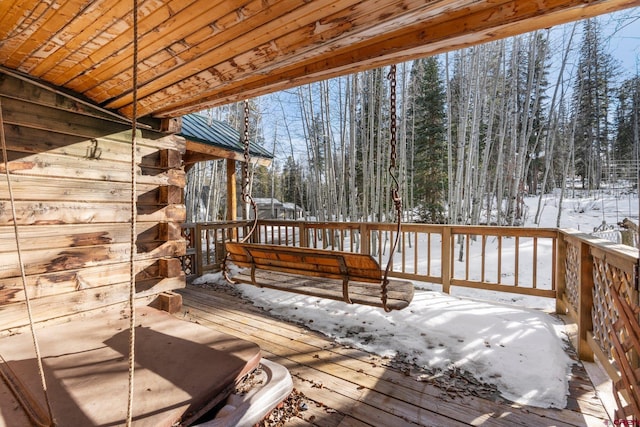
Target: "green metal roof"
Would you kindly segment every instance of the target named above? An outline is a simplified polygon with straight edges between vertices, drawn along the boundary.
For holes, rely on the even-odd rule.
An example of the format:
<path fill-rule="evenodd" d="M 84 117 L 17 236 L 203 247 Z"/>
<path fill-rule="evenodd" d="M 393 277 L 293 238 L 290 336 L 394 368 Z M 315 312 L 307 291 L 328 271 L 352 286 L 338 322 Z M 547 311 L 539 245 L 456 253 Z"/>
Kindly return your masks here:
<path fill-rule="evenodd" d="M 232 151 L 243 153 L 244 149 L 239 132 L 228 124 L 197 113 L 187 115 L 182 117 L 182 129 L 180 135 L 192 141 L 218 147 Z M 250 140 L 249 151 L 251 156 L 259 157 L 269 159 L 273 159 L 273 155 L 261 146 Z"/>

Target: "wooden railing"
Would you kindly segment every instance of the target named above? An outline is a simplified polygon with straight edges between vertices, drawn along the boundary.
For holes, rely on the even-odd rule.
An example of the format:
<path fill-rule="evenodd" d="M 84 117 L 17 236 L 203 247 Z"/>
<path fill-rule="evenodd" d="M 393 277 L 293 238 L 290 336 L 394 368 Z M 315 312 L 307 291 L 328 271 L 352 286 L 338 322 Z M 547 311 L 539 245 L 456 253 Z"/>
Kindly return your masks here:
<path fill-rule="evenodd" d="M 593 360 L 595 355 L 613 381 L 614 395 L 618 408 L 614 418 L 621 420 L 633 417 L 636 421 L 640 416 L 640 301 L 638 279 L 638 248 L 615 244 L 580 233 L 562 230 L 560 234 L 558 254 L 564 261 L 560 268 L 557 304 L 559 312 L 568 314 L 578 325 L 577 348 L 581 360 Z"/>
<path fill-rule="evenodd" d="M 576 346 L 581 360 L 592 360 L 595 354 L 613 381 L 618 408 L 617 418 L 640 417 L 640 302 L 638 288 L 638 250 L 570 230 L 511 227 L 461 226 L 414 224 L 404 223 L 401 228 L 399 244 L 391 262 L 391 276 L 412 280 L 419 288 L 421 283 L 440 284 L 444 292 L 449 293 L 451 286 L 457 286 L 554 298 L 558 313 L 567 315 L 578 327 Z M 380 223 L 350 223 L 261 220 L 250 238 L 252 242 L 319 248 L 365 253 L 375 257 L 383 269 L 389 261 L 389 247 L 396 234 L 396 225 Z M 247 235 L 252 223 L 244 221 L 227 223 L 188 224 L 184 226 L 185 235 L 191 238 L 191 246 L 183 262 L 186 272 L 198 276 L 211 271 L 219 271 L 224 257 L 224 241 L 236 241 Z"/>

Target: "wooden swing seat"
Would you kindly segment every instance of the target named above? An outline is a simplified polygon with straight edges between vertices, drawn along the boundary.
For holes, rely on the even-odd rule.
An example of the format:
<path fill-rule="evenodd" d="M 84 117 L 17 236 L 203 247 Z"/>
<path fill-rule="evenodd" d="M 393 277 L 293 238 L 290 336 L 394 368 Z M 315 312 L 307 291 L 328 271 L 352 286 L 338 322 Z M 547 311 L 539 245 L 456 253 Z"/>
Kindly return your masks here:
<path fill-rule="evenodd" d="M 227 242 L 226 249 L 231 262 L 246 269 L 232 276 L 233 282 L 250 284 L 255 286 L 274 289 L 352 303 L 378 307 L 383 307 L 382 298 L 382 274 L 378 262 L 367 254 L 274 245 Z M 413 297 L 413 283 L 402 280 L 389 280 L 387 291 L 387 308 L 391 310 L 401 310 L 409 305 Z"/>

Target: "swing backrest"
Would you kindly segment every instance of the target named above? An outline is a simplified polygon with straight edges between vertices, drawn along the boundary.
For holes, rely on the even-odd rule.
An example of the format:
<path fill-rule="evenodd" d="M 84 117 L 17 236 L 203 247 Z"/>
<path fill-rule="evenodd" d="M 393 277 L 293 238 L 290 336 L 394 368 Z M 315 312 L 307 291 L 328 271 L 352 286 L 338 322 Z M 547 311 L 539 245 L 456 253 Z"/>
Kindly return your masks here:
<path fill-rule="evenodd" d="M 228 242 L 226 247 L 232 262 L 240 267 L 251 268 L 308 276 L 338 279 L 349 278 L 347 280 L 371 283 L 381 283 L 381 272 L 379 264 L 373 257 L 365 254 L 319 249 L 260 244 L 236 243 Z"/>

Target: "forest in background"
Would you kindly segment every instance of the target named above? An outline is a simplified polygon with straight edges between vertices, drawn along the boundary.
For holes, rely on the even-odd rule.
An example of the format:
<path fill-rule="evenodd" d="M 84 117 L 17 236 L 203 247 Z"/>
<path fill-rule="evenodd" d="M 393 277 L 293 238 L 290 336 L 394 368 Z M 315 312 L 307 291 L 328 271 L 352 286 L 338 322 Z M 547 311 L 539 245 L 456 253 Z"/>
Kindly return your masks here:
<path fill-rule="evenodd" d="M 565 191 L 579 189 L 588 195 L 617 183 L 637 190 L 640 124 L 640 71 L 623 70 L 609 52 L 601 23 L 597 18 L 553 28 L 396 65 L 397 164 L 393 171 L 399 181 L 406 221 L 434 223 L 520 225 L 525 218 L 523 197 L 559 189 L 561 202 Z M 252 166 L 250 192 L 254 198 L 271 198 L 300 205 L 310 218 L 321 221 L 393 221 L 394 207 L 390 195 L 390 67 L 385 67 L 316 83 L 250 100 L 249 128 L 251 141 L 272 149 L 275 157 L 272 167 Z M 226 195 L 224 162 L 212 161 L 196 165 L 189 171 L 186 199 L 189 221 L 224 220 Z M 243 134 L 243 106 L 240 102 L 201 113 L 228 122 Z M 637 25 L 640 11 L 635 9 L 620 19 L 619 26 Z"/>

